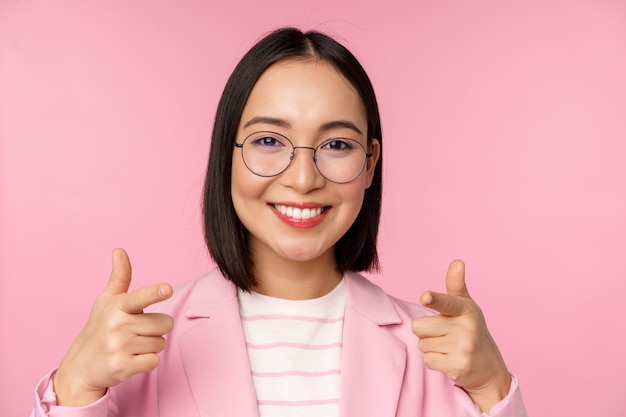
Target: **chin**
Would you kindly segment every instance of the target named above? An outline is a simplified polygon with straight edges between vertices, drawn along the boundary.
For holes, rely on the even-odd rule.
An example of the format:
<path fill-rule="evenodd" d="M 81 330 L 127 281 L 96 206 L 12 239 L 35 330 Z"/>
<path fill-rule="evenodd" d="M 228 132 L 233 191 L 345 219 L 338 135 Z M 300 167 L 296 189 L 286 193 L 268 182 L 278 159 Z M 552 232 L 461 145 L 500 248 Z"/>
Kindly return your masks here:
<path fill-rule="evenodd" d="M 313 261 L 322 257 L 328 253 L 329 251 L 334 249 L 318 250 L 314 250 L 310 244 L 308 245 L 303 245 L 306 247 L 297 248 L 293 247 L 289 248 L 282 248 L 284 249 L 277 253 L 283 258 L 290 261 L 301 262 L 308 262 Z"/>
<path fill-rule="evenodd" d="M 303 252 L 304 253 L 288 253 L 282 254 L 282 257 L 287 260 L 297 262 L 307 262 L 312 261 L 320 257 L 322 255 L 315 253 L 315 254 Z"/>

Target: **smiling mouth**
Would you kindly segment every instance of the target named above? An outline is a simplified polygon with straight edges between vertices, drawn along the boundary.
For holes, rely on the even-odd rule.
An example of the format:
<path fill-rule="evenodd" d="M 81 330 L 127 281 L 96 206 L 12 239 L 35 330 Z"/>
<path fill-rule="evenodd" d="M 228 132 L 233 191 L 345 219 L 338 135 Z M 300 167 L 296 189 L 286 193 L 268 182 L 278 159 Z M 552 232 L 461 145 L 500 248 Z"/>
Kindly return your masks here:
<path fill-rule="evenodd" d="M 306 208 L 302 208 L 294 207 L 278 204 L 271 204 L 275 209 L 282 214 L 292 219 L 297 220 L 307 220 L 321 215 L 328 207 Z"/>

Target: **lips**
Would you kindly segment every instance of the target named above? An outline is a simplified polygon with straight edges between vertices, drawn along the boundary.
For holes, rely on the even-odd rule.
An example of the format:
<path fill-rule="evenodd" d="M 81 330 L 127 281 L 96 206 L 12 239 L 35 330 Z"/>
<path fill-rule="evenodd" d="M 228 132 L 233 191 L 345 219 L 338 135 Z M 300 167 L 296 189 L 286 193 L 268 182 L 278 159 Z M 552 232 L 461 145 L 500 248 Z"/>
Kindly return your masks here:
<path fill-rule="evenodd" d="M 296 220 L 308 220 L 322 215 L 326 209 L 326 207 L 295 207 L 287 205 L 279 204 L 273 204 L 274 208 L 283 215 L 291 219 Z"/>

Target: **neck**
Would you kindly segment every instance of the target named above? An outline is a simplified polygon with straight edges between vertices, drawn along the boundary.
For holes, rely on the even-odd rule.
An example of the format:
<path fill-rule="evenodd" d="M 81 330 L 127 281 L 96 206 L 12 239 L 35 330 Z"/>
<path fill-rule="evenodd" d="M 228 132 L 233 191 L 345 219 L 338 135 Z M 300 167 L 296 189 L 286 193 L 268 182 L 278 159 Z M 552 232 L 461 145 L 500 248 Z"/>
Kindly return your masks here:
<path fill-rule="evenodd" d="M 253 290 L 259 293 L 273 297 L 285 299 L 300 300 L 318 298 L 331 292 L 341 280 L 343 274 L 337 267 L 333 247 L 327 253 L 315 259 L 307 261 L 293 261 L 263 257 L 254 260 L 256 278 L 259 284 Z"/>

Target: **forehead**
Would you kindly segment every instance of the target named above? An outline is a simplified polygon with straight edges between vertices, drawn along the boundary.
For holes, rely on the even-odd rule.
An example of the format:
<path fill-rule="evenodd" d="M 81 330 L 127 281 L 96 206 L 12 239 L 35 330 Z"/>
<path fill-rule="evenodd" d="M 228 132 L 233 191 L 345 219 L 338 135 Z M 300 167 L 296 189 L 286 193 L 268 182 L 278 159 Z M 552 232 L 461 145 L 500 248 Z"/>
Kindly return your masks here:
<path fill-rule="evenodd" d="M 301 59 L 288 59 L 279 61 L 269 66 L 262 74 L 257 81 L 255 87 L 260 84 L 271 83 L 281 83 L 302 81 L 311 82 L 318 82 L 322 80 L 340 85 L 356 94 L 356 90 L 340 71 L 331 63 L 323 59 L 313 58 L 303 58 Z"/>
<path fill-rule="evenodd" d="M 322 124 L 332 120 L 350 120 L 365 129 L 366 125 L 365 107 L 355 87 L 331 64 L 324 60 L 316 59 L 308 60 L 292 60 L 280 61 L 272 65 L 259 77 L 248 98 L 242 115 L 241 126 L 252 118 L 261 116 L 281 118 L 295 124 L 300 123 Z"/>

